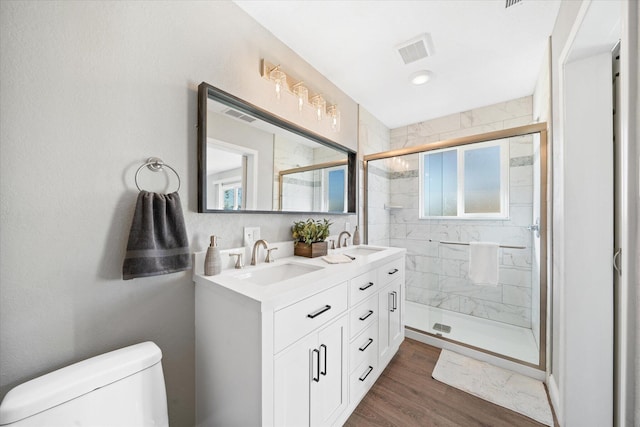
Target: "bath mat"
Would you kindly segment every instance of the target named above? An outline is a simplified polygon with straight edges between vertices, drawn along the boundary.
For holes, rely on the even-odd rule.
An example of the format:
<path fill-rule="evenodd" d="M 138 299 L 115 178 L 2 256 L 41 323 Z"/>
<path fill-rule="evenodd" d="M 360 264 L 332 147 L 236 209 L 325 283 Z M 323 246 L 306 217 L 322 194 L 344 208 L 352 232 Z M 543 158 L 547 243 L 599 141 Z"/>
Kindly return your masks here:
<path fill-rule="evenodd" d="M 544 386 L 542 382 L 484 362 L 475 360 L 465 356 L 443 349 L 432 374 L 433 378 L 439 381 L 481 398 L 519 413 L 548 426 L 553 426 L 553 417 Z"/>

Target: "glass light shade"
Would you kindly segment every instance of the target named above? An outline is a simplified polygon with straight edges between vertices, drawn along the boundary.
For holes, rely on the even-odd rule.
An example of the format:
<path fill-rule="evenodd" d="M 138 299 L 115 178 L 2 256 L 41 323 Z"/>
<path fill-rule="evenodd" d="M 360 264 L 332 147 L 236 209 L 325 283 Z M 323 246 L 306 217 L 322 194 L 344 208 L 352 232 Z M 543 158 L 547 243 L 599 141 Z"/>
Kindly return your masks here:
<path fill-rule="evenodd" d="M 293 87 L 293 91 L 296 96 L 297 100 L 298 107 L 298 111 L 301 112 L 305 103 L 308 102 L 308 89 L 300 83 L 298 83 Z"/>
<path fill-rule="evenodd" d="M 269 77 L 275 84 L 276 96 L 279 100 L 282 92 L 286 86 L 286 74 L 277 67 L 269 73 Z"/>
<path fill-rule="evenodd" d="M 432 78 L 433 74 L 431 71 L 425 70 L 421 70 L 411 74 L 410 79 L 409 77 L 410 81 L 413 85 L 421 85 L 426 83 Z"/>
<path fill-rule="evenodd" d="M 311 100 L 311 104 L 312 104 L 314 108 L 316 113 L 316 117 L 318 121 L 322 120 L 326 107 L 326 102 L 322 96 L 320 95 L 315 95 Z"/>
<path fill-rule="evenodd" d="M 339 132 L 340 130 L 340 112 L 337 107 L 336 105 L 331 105 L 327 110 L 327 114 L 329 117 L 331 121 L 331 127 L 334 132 Z"/>

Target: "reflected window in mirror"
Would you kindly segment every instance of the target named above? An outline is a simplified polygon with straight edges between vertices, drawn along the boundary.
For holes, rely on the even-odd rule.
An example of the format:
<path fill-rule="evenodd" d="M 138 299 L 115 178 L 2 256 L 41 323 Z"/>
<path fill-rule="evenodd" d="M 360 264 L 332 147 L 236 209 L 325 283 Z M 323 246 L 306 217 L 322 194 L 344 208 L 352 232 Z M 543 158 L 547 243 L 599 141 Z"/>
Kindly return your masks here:
<path fill-rule="evenodd" d="M 345 161 L 334 161 L 305 167 L 301 167 L 280 171 L 279 186 L 280 199 L 279 204 L 281 211 L 313 211 L 333 213 L 345 213 L 348 205 L 347 176 L 347 166 Z"/>

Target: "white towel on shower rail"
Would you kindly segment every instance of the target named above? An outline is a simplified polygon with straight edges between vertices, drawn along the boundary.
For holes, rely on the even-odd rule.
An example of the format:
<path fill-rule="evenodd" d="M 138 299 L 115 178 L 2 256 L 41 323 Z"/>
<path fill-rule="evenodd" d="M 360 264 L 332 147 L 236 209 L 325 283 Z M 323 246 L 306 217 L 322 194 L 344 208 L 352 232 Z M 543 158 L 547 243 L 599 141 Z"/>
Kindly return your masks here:
<path fill-rule="evenodd" d="M 497 286 L 498 282 L 498 254 L 499 244 L 492 242 L 470 242 L 469 257 L 469 278 L 473 284 L 482 285 Z"/>

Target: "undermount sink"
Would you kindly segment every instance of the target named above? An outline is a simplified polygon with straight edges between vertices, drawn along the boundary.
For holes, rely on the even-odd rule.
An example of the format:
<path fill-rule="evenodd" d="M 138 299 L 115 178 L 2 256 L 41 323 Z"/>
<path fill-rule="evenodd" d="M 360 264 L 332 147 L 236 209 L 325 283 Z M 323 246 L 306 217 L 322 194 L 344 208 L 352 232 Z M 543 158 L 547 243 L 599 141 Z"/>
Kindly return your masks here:
<path fill-rule="evenodd" d="M 354 257 L 363 256 L 367 256 L 380 251 L 384 250 L 383 248 L 379 248 L 364 246 L 357 246 L 359 247 L 355 247 L 345 250 L 343 253 L 350 256 Z"/>
<path fill-rule="evenodd" d="M 259 285 L 268 285 L 283 281 L 322 269 L 323 267 L 311 265 L 295 263 L 287 263 L 267 267 L 241 273 L 234 276 L 235 278 Z"/>

